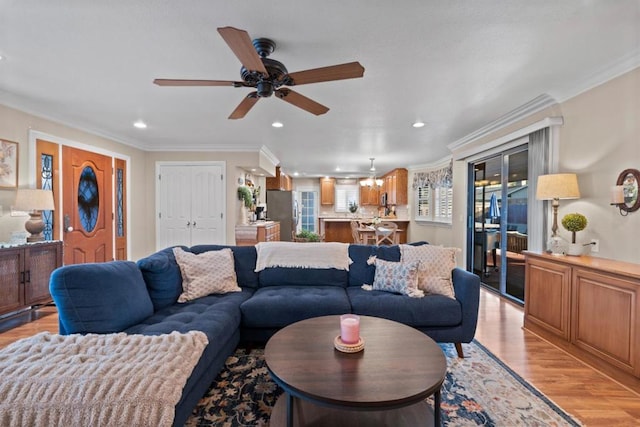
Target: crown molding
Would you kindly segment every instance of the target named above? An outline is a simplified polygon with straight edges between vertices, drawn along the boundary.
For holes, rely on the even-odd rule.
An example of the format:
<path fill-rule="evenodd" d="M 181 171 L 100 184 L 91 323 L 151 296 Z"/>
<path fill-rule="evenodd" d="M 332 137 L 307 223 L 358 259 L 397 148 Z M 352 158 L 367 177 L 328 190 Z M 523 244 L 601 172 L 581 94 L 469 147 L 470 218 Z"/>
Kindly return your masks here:
<path fill-rule="evenodd" d="M 439 169 L 448 165 L 452 161 L 453 157 L 451 154 L 440 159 L 430 163 L 425 164 L 413 165 L 407 167 L 408 172 L 417 171 Z"/>
<path fill-rule="evenodd" d="M 620 58 L 616 61 L 590 74 L 585 78 L 566 90 L 561 90 L 553 92 L 553 97 L 560 102 L 564 102 L 594 88 L 618 77 L 640 67 L 640 47 Z"/>
<path fill-rule="evenodd" d="M 508 113 L 460 139 L 448 145 L 447 148 L 453 152 L 459 150 L 465 146 L 508 126 L 549 107 L 557 104 L 556 100 L 548 94 L 543 94 L 520 106 Z"/>

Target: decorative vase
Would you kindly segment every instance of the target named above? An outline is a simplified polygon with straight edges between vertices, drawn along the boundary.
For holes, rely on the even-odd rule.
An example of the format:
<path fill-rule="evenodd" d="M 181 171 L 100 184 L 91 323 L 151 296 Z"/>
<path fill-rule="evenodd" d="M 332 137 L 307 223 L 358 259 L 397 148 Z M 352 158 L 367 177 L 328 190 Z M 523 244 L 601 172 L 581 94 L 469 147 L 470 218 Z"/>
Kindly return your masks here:
<path fill-rule="evenodd" d="M 558 235 L 551 237 L 547 242 L 547 251 L 553 255 L 562 255 L 566 254 L 568 249 L 569 243 L 565 239 Z"/>
<path fill-rule="evenodd" d="M 244 204 L 240 204 L 239 214 L 238 219 L 238 224 L 241 225 L 248 225 L 248 214 L 247 209 Z"/>
<path fill-rule="evenodd" d="M 575 243 L 568 244 L 567 255 L 575 256 L 579 256 L 582 255 L 583 251 L 583 245 Z"/>

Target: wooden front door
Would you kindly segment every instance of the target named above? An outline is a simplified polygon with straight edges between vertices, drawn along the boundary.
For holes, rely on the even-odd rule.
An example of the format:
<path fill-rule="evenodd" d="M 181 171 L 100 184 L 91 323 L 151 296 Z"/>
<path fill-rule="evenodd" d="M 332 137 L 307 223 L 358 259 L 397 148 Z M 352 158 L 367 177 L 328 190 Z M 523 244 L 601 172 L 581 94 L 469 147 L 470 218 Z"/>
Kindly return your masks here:
<path fill-rule="evenodd" d="M 112 158 L 99 154 L 64 146 L 62 159 L 63 163 L 63 178 L 64 186 L 62 219 L 64 231 L 63 235 L 64 247 L 64 264 L 71 264 L 98 262 L 104 262 L 113 260 L 113 225 Z"/>

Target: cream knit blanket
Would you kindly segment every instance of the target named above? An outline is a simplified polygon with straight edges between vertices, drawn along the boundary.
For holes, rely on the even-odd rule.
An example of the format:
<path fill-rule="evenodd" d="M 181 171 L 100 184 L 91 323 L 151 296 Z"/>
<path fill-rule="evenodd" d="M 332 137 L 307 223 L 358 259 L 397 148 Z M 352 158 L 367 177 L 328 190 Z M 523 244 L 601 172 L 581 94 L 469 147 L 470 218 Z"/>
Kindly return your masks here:
<path fill-rule="evenodd" d="M 348 270 L 351 262 L 348 255 L 349 244 L 334 242 L 305 243 L 287 242 L 261 242 L 256 245 L 257 252 L 256 273 L 266 268 L 273 267 L 309 268 L 328 269 L 333 268 L 341 270 Z"/>
<path fill-rule="evenodd" d="M 84 426 L 172 426 L 176 407 L 187 379 L 198 361 L 208 341 L 204 332 L 192 331 L 185 334 L 175 332 L 166 335 L 148 336 L 121 333 L 102 335 L 95 334 L 63 336 L 46 332 L 18 341 L 0 351 L 0 426 Z"/>

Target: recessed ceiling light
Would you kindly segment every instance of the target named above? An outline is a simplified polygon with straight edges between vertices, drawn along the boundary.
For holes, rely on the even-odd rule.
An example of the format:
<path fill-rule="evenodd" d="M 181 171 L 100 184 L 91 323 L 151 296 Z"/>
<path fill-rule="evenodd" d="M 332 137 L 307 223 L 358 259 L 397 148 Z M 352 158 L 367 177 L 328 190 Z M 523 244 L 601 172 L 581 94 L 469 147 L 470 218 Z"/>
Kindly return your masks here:
<path fill-rule="evenodd" d="M 425 123 L 421 121 L 417 121 L 412 124 L 412 126 L 415 128 L 420 128 L 425 126 Z"/>
<path fill-rule="evenodd" d="M 340 172 L 341 171 L 340 167 L 336 167 L 335 170 L 336 172 Z"/>
<path fill-rule="evenodd" d="M 147 128 L 147 124 L 141 120 L 139 120 L 133 123 L 136 128 L 143 129 Z"/>
<path fill-rule="evenodd" d="M 299 176 L 299 173 L 298 172 L 294 172 L 293 175 L 295 176 Z"/>
<path fill-rule="evenodd" d="M 272 127 L 277 128 L 282 128 L 284 126 L 283 123 L 277 121 L 272 123 Z"/>

